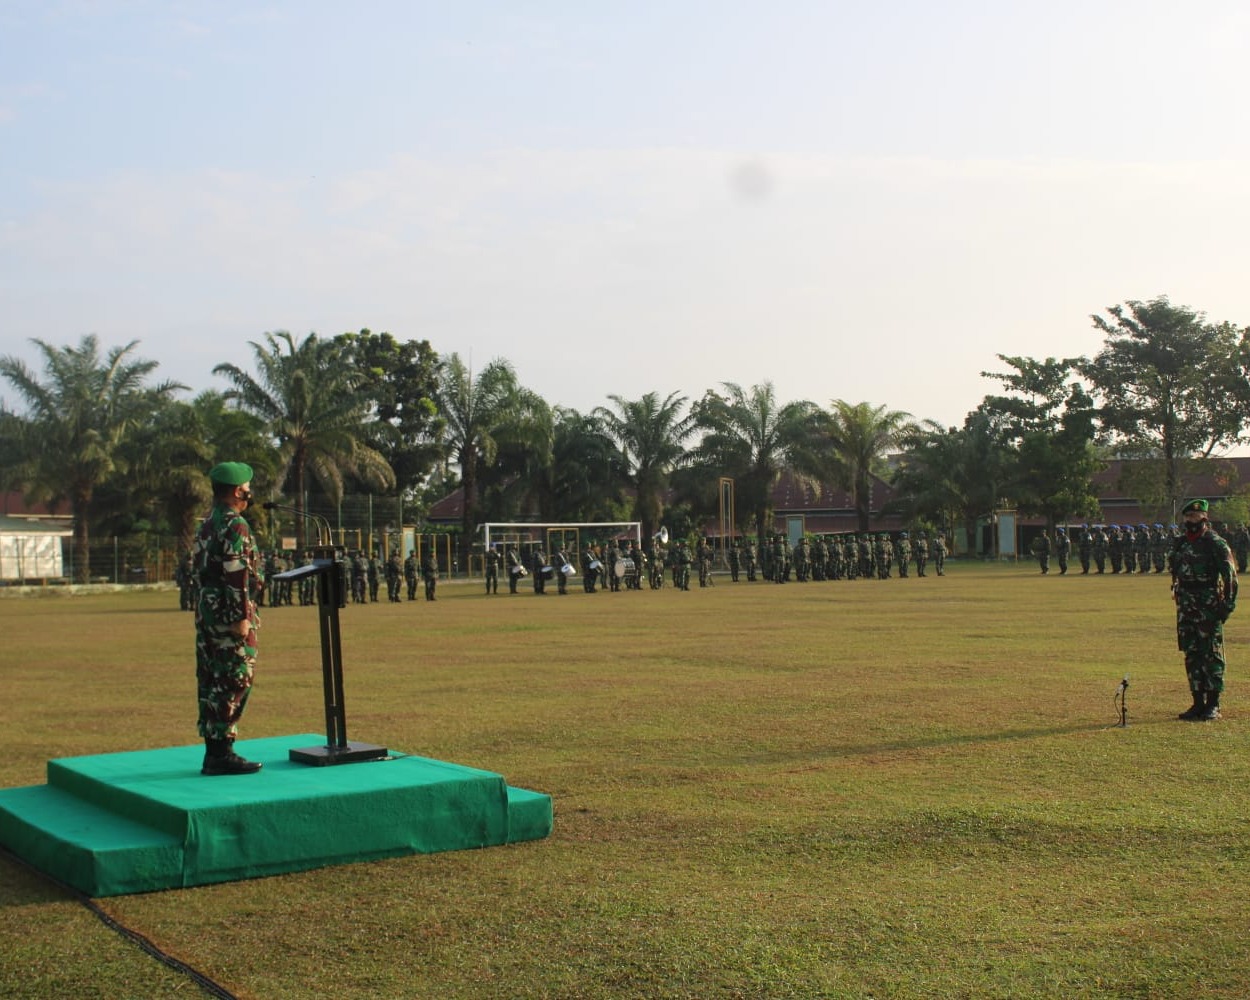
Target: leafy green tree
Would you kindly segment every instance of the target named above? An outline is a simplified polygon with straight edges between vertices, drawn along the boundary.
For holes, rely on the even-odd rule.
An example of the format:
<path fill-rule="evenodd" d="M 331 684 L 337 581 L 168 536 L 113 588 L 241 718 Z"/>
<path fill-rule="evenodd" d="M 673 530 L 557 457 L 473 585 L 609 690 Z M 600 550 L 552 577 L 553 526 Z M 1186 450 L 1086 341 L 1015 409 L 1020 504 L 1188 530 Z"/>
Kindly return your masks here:
<path fill-rule="evenodd" d="M 822 418 L 828 450 L 824 459 L 829 479 L 842 485 L 850 493 L 857 515 L 859 532 L 869 531 L 871 504 L 871 477 L 888 473 L 886 456 L 892 449 L 897 448 L 914 425 L 909 413 L 888 410 L 885 405 L 875 407 L 866 402 L 852 404 L 842 400 L 832 400 L 831 409 Z"/>
<path fill-rule="evenodd" d="M 1208 324 L 1203 314 L 1160 297 L 1148 302 L 1132 301 L 1107 308 L 1107 316 L 1092 315 L 1094 326 L 1107 336 L 1102 351 L 1080 367 L 1101 403 L 1097 413 L 1102 427 L 1121 456 L 1156 466 L 1163 500 L 1175 516 L 1186 491 L 1185 462 L 1195 456 L 1206 457 L 1240 439 L 1250 392 L 1245 370 L 1247 332 L 1228 323 Z"/>
<path fill-rule="evenodd" d="M 902 451 L 892 480 L 897 492 L 895 506 L 909 518 L 930 520 L 938 524 L 961 524 L 964 536 L 963 547 L 967 552 L 973 550 L 976 525 L 980 518 L 990 516 L 998 506 L 1012 472 L 1014 457 L 1005 443 L 1002 414 L 979 408 L 966 415 L 964 427 L 944 429 L 930 421 L 914 426 L 904 433 L 901 441 Z"/>
<path fill-rule="evenodd" d="M 612 521 L 624 518 L 620 493 L 627 480 L 628 472 L 624 457 L 597 416 L 558 406 L 554 412 L 551 470 L 545 480 L 540 508 L 544 520 L 573 522 L 584 521 Z"/>
<path fill-rule="evenodd" d="M 126 489 L 125 509 L 142 513 L 160 532 L 174 534 L 179 552 L 190 551 L 198 525 L 211 504 L 211 486 L 206 473 L 213 465 L 245 454 L 255 470 L 253 483 L 258 496 L 273 493 L 276 454 L 264 436 L 260 421 L 252 415 L 229 406 L 220 392 L 206 391 L 190 402 L 171 399 L 158 408 L 149 420 L 130 437 L 125 449 L 129 474 L 117 487 Z M 269 526 L 264 512 L 254 508 L 247 515 L 261 530 Z M 128 528 L 118 525 L 119 534 Z"/>
<path fill-rule="evenodd" d="M 33 498 L 68 501 L 74 518 L 74 577 L 80 583 L 90 578 L 90 526 L 96 512 L 93 501 L 97 490 L 109 477 L 124 471 L 122 450 L 127 437 L 148 419 L 161 403 L 185 387 L 169 381 L 149 386 L 146 380 L 159 363 L 131 357 L 139 341 L 111 349 L 101 358 L 97 337 L 90 335 L 81 338 L 79 345 L 58 348 L 37 339 L 31 341 L 43 355 L 44 373 L 42 380 L 19 359 L 8 355 L 0 360 L 0 372 L 18 392 L 28 406 L 23 433 L 26 448 L 27 494 Z"/>
<path fill-rule="evenodd" d="M 263 343 L 252 342 L 256 376 L 231 363 L 218 364 L 212 371 L 226 378 L 232 386 L 224 396 L 260 419 L 278 452 L 276 487 L 291 491 L 296 509 L 304 512 L 310 476 L 335 504 L 341 501 L 346 474 L 378 490 L 393 490 L 396 476 L 383 455 L 368 445 L 369 400 L 358 392 L 360 374 L 344 364 L 340 347 L 311 333 L 298 344 L 289 332 L 266 333 Z M 297 546 L 304 548 L 306 522 L 302 516 L 296 519 Z"/>
<path fill-rule="evenodd" d="M 1076 378 L 1082 359 L 1036 359 L 997 355 L 1015 371 L 1006 373 L 981 372 L 982 376 L 999 380 L 1013 395 L 986 397 L 981 406 L 984 410 L 1002 415 L 1001 426 L 1005 443 L 1014 449 L 1014 468 L 1004 489 L 1022 511 L 1045 516 L 1051 529 L 1058 522 L 1071 516 L 1095 516 L 1100 509 L 1091 478 L 1100 466 L 1095 447 L 1095 412 L 1092 398 Z"/>
<path fill-rule="evenodd" d="M 629 481 L 636 491 L 634 519 L 640 521 L 644 539 L 650 539 L 658 529 L 663 515 L 663 498 L 672 471 L 686 461 L 685 443 L 696 429 L 693 415 L 680 413 L 688 399 L 675 391 L 661 401 L 657 393 L 652 392 L 633 402 L 614 394 L 608 397 L 614 408 L 598 407 L 594 412 L 624 455 L 629 471 Z"/>
<path fill-rule="evenodd" d="M 494 359 L 475 376 L 457 353 L 453 353 L 439 366 L 437 400 L 444 423 L 444 446 L 446 453 L 459 468 L 464 499 L 460 545 L 462 565 L 467 565 L 474 532 L 479 520 L 481 498 L 479 488 L 482 466 L 494 464 L 498 453 L 499 441 L 510 433 L 509 424 L 517 417 L 525 398 L 512 365 L 504 359 Z"/>
<path fill-rule="evenodd" d="M 374 418 L 364 425 L 371 438 L 366 442 L 384 456 L 394 471 L 399 488 L 407 493 L 415 490 L 428 476 L 440 459 L 443 422 L 437 406 L 438 378 L 438 357 L 427 340 L 398 341 L 389 333 L 373 333 L 367 328 L 355 333 L 344 333 L 333 340 L 342 352 L 343 364 L 355 370 L 359 377 L 358 389 L 372 404 Z"/>
<path fill-rule="evenodd" d="M 709 390 L 692 410 L 695 422 L 705 433 L 694 455 L 697 464 L 734 479 L 735 506 L 751 512 L 757 538 L 764 538 L 772 523 L 771 497 L 784 469 L 789 468 L 802 478 L 815 482 L 818 470 L 816 426 L 818 410 L 815 404 L 807 401 L 778 404 L 772 382 L 766 382 L 746 390 L 734 383 L 722 383 L 723 394 Z"/>

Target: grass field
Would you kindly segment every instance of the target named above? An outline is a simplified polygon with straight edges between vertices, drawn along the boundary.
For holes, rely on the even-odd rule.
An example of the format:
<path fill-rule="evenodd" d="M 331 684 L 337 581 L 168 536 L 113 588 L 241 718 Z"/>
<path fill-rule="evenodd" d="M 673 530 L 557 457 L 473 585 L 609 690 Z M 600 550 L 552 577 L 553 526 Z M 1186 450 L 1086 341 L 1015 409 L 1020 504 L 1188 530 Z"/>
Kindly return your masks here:
<path fill-rule="evenodd" d="M 1207 725 L 1175 721 L 1188 699 L 1166 582 L 1161 577 L 1043 577 L 1027 566 L 959 565 L 939 579 L 733 586 L 678 592 L 485 597 L 474 584 L 442 585 L 438 600 L 343 611 L 349 736 L 498 772 L 513 785 L 553 795 L 556 827 L 550 839 L 502 848 L 406 858 L 187 890 L 103 899 L 106 913 L 239 997 L 589 998 L 1040 997 L 1250 997 L 1250 832 L 1246 621 L 1230 620 L 1225 720 Z M 192 624 L 171 593 L 1 600 L 0 787 L 43 783 L 47 758 L 195 743 Z M 200 988 L 106 928 L 78 899 L 0 855 L 0 997 L 192 997 Z M 243 737 L 318 731 L 323 717 L 314 612 L 286 607 L 265 612 L 260 665 Z M 1121 729 L 1112 696 L 1127 673 L 1129 725 Z"/>

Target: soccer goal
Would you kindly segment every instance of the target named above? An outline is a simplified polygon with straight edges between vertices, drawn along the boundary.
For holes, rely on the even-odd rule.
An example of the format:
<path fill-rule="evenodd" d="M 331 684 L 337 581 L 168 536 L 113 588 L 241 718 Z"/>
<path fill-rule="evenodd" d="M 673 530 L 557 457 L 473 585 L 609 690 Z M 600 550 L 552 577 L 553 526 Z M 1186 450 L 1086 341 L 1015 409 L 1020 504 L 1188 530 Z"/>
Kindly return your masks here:
<path fill-rule="evenodd" d="M 635 541 L 641 549 L 641 521 L 620 522 L 587 522 L 565 523 L 533 522 L 493 522 L 482 525 L 482 539 L 484 550 L 496 545 L 514 544 L 521 552 L 540 544 L 548 554 L 561 547 L 576 560 L 576 553 L 580 552 L 583 542 L 602 543 L 614 539 L 626 539 Z"/>

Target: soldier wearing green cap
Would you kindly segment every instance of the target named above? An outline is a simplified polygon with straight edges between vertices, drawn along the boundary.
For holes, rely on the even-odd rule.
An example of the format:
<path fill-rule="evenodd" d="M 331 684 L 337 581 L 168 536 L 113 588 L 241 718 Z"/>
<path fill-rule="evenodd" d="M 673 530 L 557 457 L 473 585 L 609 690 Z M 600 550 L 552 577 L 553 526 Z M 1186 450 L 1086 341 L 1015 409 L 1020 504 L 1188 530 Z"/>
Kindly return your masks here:
<path fill-rule="evenodd" d="M 209 473 L 213 494 L 213 509 L 201 525 L 193 547 L 193 573 L 201 586 L 196 611 L 196 666 L 199 710 L 198 729 L 207 747 L 201 773 L 208 775 L 246 774 L 258 771 L 262 764 L 246 760 L 233 752 L 237 726 L 250 694 L 257 652 L 258 604 L 265 583 L 260 557 L 243 512 L 251 503 L 252 467 L 239 461 L 217 464 Z"/>
<path fill-rule="evenodd" d="M 1234 610 L 1238 587 L 1234 557 L 1227 543 L 1210 528 L 1207 500 L 1191 500 L 1182 510 L 1185 532 L 1176 540 L 1172 561 L 1172 587 L 1177 617 L 1178 648 L 1183 652 L 1193 704 L 1178 717 L 1187 721 L 1211 721 L 1220 718 L 1220 699 L 1224 684 L 1225 663 L 1222 625 Z"/>

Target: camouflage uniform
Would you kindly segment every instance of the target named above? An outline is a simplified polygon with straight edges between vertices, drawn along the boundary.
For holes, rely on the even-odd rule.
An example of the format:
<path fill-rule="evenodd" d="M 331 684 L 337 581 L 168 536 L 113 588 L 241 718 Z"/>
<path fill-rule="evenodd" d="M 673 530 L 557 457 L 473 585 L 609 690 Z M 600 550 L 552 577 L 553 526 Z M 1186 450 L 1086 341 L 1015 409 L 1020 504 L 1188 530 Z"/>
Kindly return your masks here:
<path fill-rule="evenodd" d="M 1071 548 L 1071 541 L 1066 531 L 1062 528 L 1056 529 L 1055 550 L 1060 571 L 1060 575 L 1066 575 L 1068 568 L 1069 555 Z"/>
<path fill-rule="evenodd" d="M 487 594 L 497 594 L 498 574 L 501 558 L 501 554 L 496 546 L 491 546 L 484 554 L 485 589 Z"/>
<path fill-rule="evenodd" d="M 257 651 L 258 605 L 265 584 L 262 563 L 247 520 L 225 500 L 218 497 L 196 536 L 192 565 L 201 590 L 195 612 L 198 731 L 208 746 L 203 773 L 218 774 L 247 773 L 260 767 L 234 755 L 231 747 L 252 686 Z M 251 479 L 252 469 L 242 463 L 222 463 L 209 474 L 215 486 L 245 486 Z M 250 625 L 241 637 L 235 630 L 244 620 Z"/>
<path fill-rule="evenodd" d="M 1208 526 L 1196 534 L 1189 531 L 1177 541 L 1173 554 L 1171 574 L 1177 621 L 1178 647 L 1184 654 L 1187 677 L 1195 704 L 1180 717 L 1189 720 L 1211 720 L 1219 717 L 1219 699 L 1224 686 L 1225 663 L 1223 637 L 1223 624 L 1235 608 L 1237 589 L 1236 567 L 1230 546 Z M 1185 512 L 1206 512 L 1206 501 L 1194 501 L 1186 505 Z"/>

